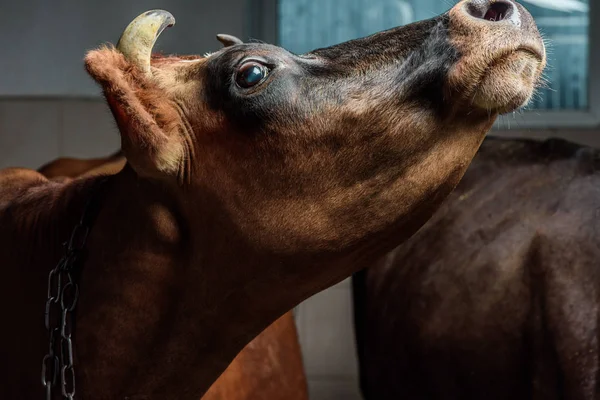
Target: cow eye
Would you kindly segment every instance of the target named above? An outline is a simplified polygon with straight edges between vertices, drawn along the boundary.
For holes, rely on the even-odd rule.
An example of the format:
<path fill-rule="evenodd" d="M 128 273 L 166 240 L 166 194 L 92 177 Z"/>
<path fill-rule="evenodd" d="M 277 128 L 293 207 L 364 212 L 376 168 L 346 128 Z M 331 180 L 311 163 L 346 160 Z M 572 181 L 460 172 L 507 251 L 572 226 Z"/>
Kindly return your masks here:
<path fill-rule="evenodd" d="M 269 68 L 255 61 L 250 61 L 243 64 L 239 69 L 236 75 L 236 82 L 240 87 L 245 88 L 249 88 L 255 86 L 263 81 L 267 76 L 269 72 Z"/>

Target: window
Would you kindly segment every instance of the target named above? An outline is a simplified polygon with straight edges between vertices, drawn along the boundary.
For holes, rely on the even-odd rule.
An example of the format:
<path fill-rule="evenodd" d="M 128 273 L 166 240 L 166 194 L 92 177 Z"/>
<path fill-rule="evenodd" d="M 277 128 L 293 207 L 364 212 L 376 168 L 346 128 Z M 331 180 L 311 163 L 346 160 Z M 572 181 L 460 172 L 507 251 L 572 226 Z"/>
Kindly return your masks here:
<path fill-rule="evenodd" d="M 600 68 L 600 58 L 589 54 L 590 43 L 594 43 L 596 27 L 590 24 L 590 15 L 600 14 L 588 0 L 520 0 L 522 4 L 530 11 L 548 42 L 548 67 L 545 74 L 549 87 L 540 89 L 532 102 L 521 115 L 505 117 L 500 126 L 505 127 L 515 120 L 515 127 L 527 127 L 591 126 L 600 123 L 600 92 L 600 80 L 596 85 L 594 74 L 589 74 L 590 66 Z M 375 32 L 435 16 L 447 11 L 457 1 L 447 0 L 278 0 L 279 27 L 279 44 L 295 53 L 303 53 L 313 49 L 368 35 Z"/>

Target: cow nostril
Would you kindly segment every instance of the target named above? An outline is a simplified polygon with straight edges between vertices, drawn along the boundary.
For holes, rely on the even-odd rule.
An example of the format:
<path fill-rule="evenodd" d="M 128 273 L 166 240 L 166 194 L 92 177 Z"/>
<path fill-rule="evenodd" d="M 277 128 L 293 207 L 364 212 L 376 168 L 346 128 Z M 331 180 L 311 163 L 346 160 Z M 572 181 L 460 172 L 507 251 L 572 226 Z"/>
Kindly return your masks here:
<path fill-rule="evenodd" d="M 468 4 L 467 10 L 470 15 L 476 18 L 494 22 L 502 21 L 507 18 L 512 14 L 512 4 L 507 2 L 499 1 L 491 2 L 487 1 L 483 2 L 479 1 L 473 1 Z"/>
<path fill-rule="evenodd" d="M 486 13 L 484 17 L 485 20 L 496 22 L 497 21 L 501 21 L 505 19 L 510 9 L 510 4 L 497 2 L 492 4 Z"/>

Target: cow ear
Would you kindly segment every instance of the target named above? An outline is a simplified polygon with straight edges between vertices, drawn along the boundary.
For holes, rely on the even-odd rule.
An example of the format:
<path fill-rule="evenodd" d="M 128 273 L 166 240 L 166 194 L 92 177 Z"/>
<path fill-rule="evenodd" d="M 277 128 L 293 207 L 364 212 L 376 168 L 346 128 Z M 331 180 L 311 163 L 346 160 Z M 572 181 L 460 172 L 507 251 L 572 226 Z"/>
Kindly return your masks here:
<path fill-rule="evenodd" d="M 243 44 L 243 41 L 237 37 L 232 35 L 226 34 L 218 34 L 217 36 L 217 40 L 222 43 L 225 47 L 229 47 L 240 44 Z"/>
<path fill-rule="evenodd" d="M 85 61 L 88 72 L 100 85 L 120 131 L 122 149 L 127 159 L 139 175 L 171 174 L 178 171 L 183 156 L 183 144 L 180 133 L 181 123 L 180 117 L 173 105 L 151 79 L 128 62 L 122 54 L 114 49 L 106 48 L 88 53 Z"/>
<path fill-rule="evenodd" d="M 181 134 L 182 121 L 173 103 L 159 86 L 151 71 L 150 64 L 151 51 L 157 37 L 165 28 L 174 24 L 174 19 L 170 13 L 160 10 L 151 10 L 137 17 L 127 28 L 122 35 L 116 48 L 107 47 L 92 51 L 87 54 L 85 61 L 87 71 L 101 86 L 121 134 L 122 149 L 128 161 L 138 174 L 153 177 L 176 173 L 182 167 L 184 146 Z"/>

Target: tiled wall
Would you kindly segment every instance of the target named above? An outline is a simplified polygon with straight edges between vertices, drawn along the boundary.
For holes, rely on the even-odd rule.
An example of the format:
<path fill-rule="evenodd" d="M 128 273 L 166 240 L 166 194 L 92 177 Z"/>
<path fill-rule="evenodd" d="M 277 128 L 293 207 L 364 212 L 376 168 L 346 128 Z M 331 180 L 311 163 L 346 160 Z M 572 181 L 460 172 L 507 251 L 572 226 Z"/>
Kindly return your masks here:
<path fill-rule="evenodd" d="M 118 132 L 107 107 L 101 100 L 0 100 L 0 168 L 12 166 L 37 168 L 47 162 L 60 156 L 87 157 L 108 156 L 120 147 Z M 296 317 L 309 385 L 311 400 L 359 400 L 353 328 L 352 324 L 351 287 L 347 280 L 307 300 L 296 308 Z"/>
<path fill-rule="evenodd" d="M 1 100 L 0 105 L 0 168 L 14 166 L 36 168 L 49 161 L 60 156 L 88 157 L 105 156 L 115 152 L 121 146 L 116 127 L 111 118 L 110 112 L 105 104 L 99 100 Z"/>
<path fill-rule="evenodd" d="M 351 280 L 347 279 L 339 284 L 312 297 L 298 306 L 296 319 L 309 387 L 310 400 L 359 400 L 363 398 L 359 395 L 358 382 L 358 373 L 354 337 Z"/>

